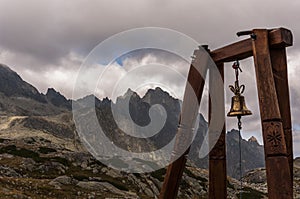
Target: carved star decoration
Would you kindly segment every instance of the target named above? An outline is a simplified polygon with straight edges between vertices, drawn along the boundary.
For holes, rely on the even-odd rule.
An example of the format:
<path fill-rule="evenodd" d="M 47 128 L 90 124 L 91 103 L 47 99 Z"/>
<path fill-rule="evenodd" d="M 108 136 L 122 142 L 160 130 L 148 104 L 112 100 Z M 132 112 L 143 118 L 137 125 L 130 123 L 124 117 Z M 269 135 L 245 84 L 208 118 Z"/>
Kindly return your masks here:
<path fill-rule="evenodd" d="M 278 147 L 281 141 L 282 137 L 280 133 L 281 132 L 276 131 L 272 131 L 271 133 L 267 135 L 267 141 L 272 143 L 276 148 L 277 145 Z"/>

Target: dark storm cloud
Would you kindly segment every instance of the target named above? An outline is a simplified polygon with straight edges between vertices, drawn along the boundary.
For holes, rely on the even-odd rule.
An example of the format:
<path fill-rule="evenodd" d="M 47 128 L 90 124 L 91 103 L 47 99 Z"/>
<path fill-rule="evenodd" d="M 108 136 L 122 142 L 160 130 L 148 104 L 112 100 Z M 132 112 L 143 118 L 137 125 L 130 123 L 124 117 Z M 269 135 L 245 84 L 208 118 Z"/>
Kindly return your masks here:
<path fill-rule="evenodd" d="M 292 29 L 296 35 L 300 32 L 300 27 L 296 25 L 299 20 L 298 9 L 300 5 L 298 1 L 277 1 L 275 5 L 272 1 L 266 1 L 262 2 L 257 0 L 251 1 L 191 1 L 187 2 L 166 0 L 167 1 L 150 1 L 128 0 L 125 5 L 123 1 L 69 1 L 65 2 L 61 1 L 22 1 L 2 0 L 0 10 L 0 44 L 2 48 L 7 49 L 15 53 L 25 54 L 35 59 L 40 61 L 40 65 L 46 65 L 50 63 L 55 65 L 59 65 L 62 59 L 72 51 L 86 56 L 90 50 L 100 42 L 111 35 L 130 28 L 146 26 L 158 26 L 175 29 L 184 33 L 195 39 L 201 43 L 208 43 L 214 48 L 236 39 L 235 32 L 241 30 L 257 27 L 272 27 L 285 26 Z M 32 67 L 41 68 L 41 66 L 35 66 L 29 63 Z"/>
<path fill-rule="evenodd" d="M 173 29 L 181 32 L 193 38 L 201 44 L 209 44 L 211 50 L 238 40 L 235 34 L 237 31 L 258 28 L 286 27 L 292 30 L 294 35 L 294 46 L 288 49 L 290 90 L 291 96 L 293 122 L 299 125 L 300 111 L 299 107 L 300 87 L 298 82 L 300 69 L 300 45 L 298 41 L 300 37 L 299 15 L 300 1 L 294 0 L 265 1 L 255 0 L 226 1 L 218 0 L 205 1 L 193 0 L 188 1 L 172 0 L 166 0 L 162 1 L 154 0 L 143 1 L 139 0 L 114 0 L 87 1 L 79 0 L 70 1 L 50 0 L 29 0 L 25 1 L 11 0 L 0 0 L 0 62 L 8 65 L 18 72 L 25 80 L 31 83 L 43 92 L 49 87 L 54 87 L 69 98 L 71 97 L 75 77 L 81 63 L 91 50 L 100 42 L 112 35 L 132 28 L 154 26 Z M 241 78 L 246 86 L 245 96 L 248 107 L 253 111 L 254 115 L 243 119 L 245 124 L 244 130 L 250 132 L 260 131 L 259 112 L 253 65 L 253 61 L 249 59 L 241 63 L 244 70 Z M 227 69 L 225 85 L 233 84 L 234 80 L 233 71 Z M 232 94 L 227 88 L 226 97 L 227 103 L 225 107 L 229 107 Z M 142 62 L 148 55 L 140 54 L 135 61 Z M 236 127 L 235 121 L 231 120 L 227 124 L 229 129 Z M 119 76 L 117 68 L 115 76 Z M 131 58 L 129 62 L 136 63 Z M 298 130 L 296 138 L 300 137 Z M 167 63 L 173 62 L 170 59 Z M 102 88 L 108 90 L 111 88 Z"/>

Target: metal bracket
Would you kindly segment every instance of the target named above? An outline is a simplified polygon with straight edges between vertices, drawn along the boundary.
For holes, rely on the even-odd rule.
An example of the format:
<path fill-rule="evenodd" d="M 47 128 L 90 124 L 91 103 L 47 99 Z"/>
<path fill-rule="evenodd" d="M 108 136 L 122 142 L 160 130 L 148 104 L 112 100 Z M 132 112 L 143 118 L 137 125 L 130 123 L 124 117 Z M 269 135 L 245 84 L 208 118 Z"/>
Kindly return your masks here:
<path fill-rule="evenodd" d="M 249 31 L 240 31 L 236 33 L 238 37 L 247 35 L 251 35 L 249 36 L 254 40 L 256 40 L 256 36 L 253 32 L 252 30 L 247 30 Z"/>

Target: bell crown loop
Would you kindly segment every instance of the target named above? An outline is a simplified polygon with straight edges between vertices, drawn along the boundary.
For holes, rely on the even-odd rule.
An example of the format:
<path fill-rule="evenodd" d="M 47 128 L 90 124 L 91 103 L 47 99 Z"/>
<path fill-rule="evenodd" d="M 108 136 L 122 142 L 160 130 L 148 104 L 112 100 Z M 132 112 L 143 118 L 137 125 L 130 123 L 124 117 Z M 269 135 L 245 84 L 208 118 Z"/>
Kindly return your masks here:
<path fill-rule="evenodd" d="M 236 95 L 240 95 L 244 92 L 245 88 L 245 85 L 241 85 L 240 87 L 237 81 L 235 82 L 235 86 L 231 85 L 229 85 L 230 90 Z"/>

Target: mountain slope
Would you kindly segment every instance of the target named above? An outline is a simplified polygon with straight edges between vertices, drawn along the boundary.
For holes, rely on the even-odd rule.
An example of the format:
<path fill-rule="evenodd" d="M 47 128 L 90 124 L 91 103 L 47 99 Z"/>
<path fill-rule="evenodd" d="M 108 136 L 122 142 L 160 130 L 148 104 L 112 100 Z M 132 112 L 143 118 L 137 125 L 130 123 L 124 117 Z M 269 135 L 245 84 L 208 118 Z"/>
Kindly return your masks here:
<path fill-rule="evenodd" d="M 7 96 L 8 97 L 23 97 L 32 99 L 39 102 L 46 103 L 46 101 L 44 97 L 41 93 L 37 92 L 39 91 L 31 85 L 24 81 L 22 79 L 17 73 L 13 71 L 8 67 L 6 65 L 0 64 L 0 92 Z"/>
<path fill-rule="evenodd" d="M 71 109 L 71 101 L 66 99 L 61 95 L 54 90 L 55 89 L 50 89 L 46 96 L 41 93 L 39 93 L 37 89 L 28 83 L 23 80 L 18 74 L 5 65 L 0 64 L 0 115 L 20 115 L 24 116 L 33 115 L 54 115 L 59 114 L 66 111 Z"/>
<path fill-rule="evenodd" d="M 83 146 L 76 130 L 72 113 L 70 109 L 71 100 L 67 100 L 63 95 L 53 89 L 48 89 L 46 96 L 41 94 L 32 86 L 24 81 L 14 72 L 5 66 L 0 65 L 1 74 L 7 78 L 2 78 L 4 88 L 0 88 L 0 195 L 9 198 L 95 198 L 107 197 L 122 198 L 153 198 L 158 195 L 166 172 L 165 168 L 146 174 L 129 174 L 109 168 L 93 158 Z M 172 139 L 176 133 L 180 111 L 180 101 L 174 98 L 160 88 L 151 89 L 142 97 L 130 90 L 122 96 L 117 99 L 116 104 L 107 98 L 100 100 L 93 95 L 87 96 L 77 101 L 73 101 L 74 107 L 80 109 L 85 106 L 87 110 L 95 108 L 99 122 L 104 128 L 108 137 L 125 150 L 134 152 L 149 151 L 162 147 Z M 199 118 L 199 127 L 189 155 L 189 159 L 180 186 L 179 198 L 207 198 L 208 182 L 208 157 L 199 159 L 199 150 L 208 126 L 204 118 L 200 113 Z M 158 134 L 147 139 L 136 139 L 128 136 L 117 126 L 112 114 L 111 108 L 125 101 L 129 99 L 129 110 L 131 118 L 126 118 L 143 127 L 151 122 L 149 112 L 152 105 L 159 104 L 164 108 L 168 116 L 166 123 Z M 247 141 L 242 139 L 243 173 L 255 168 L 263 166 L 263 147 L 257 143 L 256 138 L 252 138 Z M 226 134 L 228 175 L 239 179 L 238 154 L 238 140 L 240 136 L 236 130 L 232 130 Z M 244 190 L 250 198 L 264 198 L 267 192 L 249 183 Z M 237 198 L 239 181 L 228 177 L 228 198 Z M 128 125 L 127 128 L 132 131 L 137 130 Z M 160 117 L 163 112 L 158 112 L 156 116 Z M 86 105 L 95 100 L 95 104 Z M 99 145 L 102 140 L 95 140 Z M 17 93 L 11 93 L 11 88 Z M 129 121 L 123 120 L 126 125 Z"/>
<path fill-rule="evenodd" d="M 72 106 L 72 102 L 71 100 L 67 100 L 63 95 L 58 92 L 53 88 L 48 88 L 47 92 L 45 98 L 46 96 L 47 101 L 54 105 L 55 106 L 65 108 L 69 110 L 71 110 Z"/>
<path fill-rule="evenodd" d="M 100 124 L 106 132 L 106 134 L 115 144 L 124 149 L 139 152 L 161 148 L 170 142 L 176 134 L 180 111 L 180 101 L 174 98 L 160 88 L 150 89 L 142 98 L 136 93 L 129 89 L 123 96 L 118 97 L 115 104 L 107 98 L 100 100 L 92 95 L 83 98 L 75 102 L 74 106 L 93 108 L 96 106 L 96 111 L 98 118 Z M 14 125 L 11 125 L 10 128 L 20 132 L 24 127 L 27 131 L 34 130 L 43 131 L 57 137 L 66 139 L 78 137 L 73 120 L 63 120 L 59 115 L 63 114 L 72 119 L 71 106 L 71 100 L 67 100 L 64 96 L 52 88 L 48 89 L 46 95 L 40 94 L 34 87 L 22 80 L 20 76 L 6 66 L 0 65 L 1 86 L 0 91 L 0 110 L 2 115 L 13 116 L 27 116 L 14 121 Z M 126 132 L 119 129 L 114 119 L 111 109 L 113 107 L 118 107 L 128 99 L 129 105 L 130 118 L 126 117 L 121 121 L 126 124 L 132 121 L 141 127 L 150 124 L 149 110 L 152 105 L 159 104 L 164 108 L 167 114 L 166 122 L 160 132 L 147 139 L 138 139 L 134 137 L 127 136 Z M 243 173 L 252 169 L 264 166 L 263 155 L 263 148 L 256 142 L 242 140 L 242 145 L 243 167 L 242 166 Z M 237 131 L 233 130 L 227 133 L 227 161 L 228 175 L 239 178 L 238 150 L 238 136 Z M 199 168 L 208 168 L 208 157 L 199 159 L 199 150 L 203 141 L 208 125 L 203 116 L 200 114 L 199 127 L 195 139 L 192 145 L 189 157 Z M 95 106 L 86 106 L 91 100 L 95 101 Z M 155 117 L 161 117 L 162 112 L 158 112 Z M 127 126 L 128 130 L 135 131 L 131 126 Z M 53 118 L 60 118 L 58 120 Z"/>
<path fill-rule="evenodd" d="M 251 138 L 247 141 L 243 139 L 241 140 L 241 144 L 242 166 L 242 175 L 251 170 L 257 168 L 261 168 L 265 166 L 264 155 L 264 150 L 262 144 L 261 146 L 253 136 L 252 138 Z M 239 139 L 240 135 L 238 131 L 233 129 L 227 133 L 226 139 L 227 153 L 227 164 L 230 165 L 227 169 L 228 173 L 230 173 L 232 177 L 237 178 L 235 179 L 240 179 L 240 160 L 239 143 Z"/>
<path fill-rule="evenodd" d="M 100 125 L 105 132 L 107 137 L 117 146 L 133 152 L 146 152 L 154 148 L 159 149 L 169 143 L 174 137 L 177 131 L 177 127 L 179 119 L 180 109 L 180 101 L 172 97 L 166 92 L 159 88 L 151 89 L 142 97 L 130 89 L 122 96 L 118 97 L 115 103 L 107 99 L 99 100 L 93 96 L 89 96 L 77 101 L 82 105 L 84 105 L 88 108 L 95 108 L 91 104 L 91 100 L 95 100 L 96 110 Z M 121 120 L 123 124 L 128 124 L 125 129 L 132 132 L 137 131 L 130 124 L 132 121 L 136 124 L 142 126 L 148 125 L 151 121 L 149 115 L 149 110 L 152 105 L 159 104 L 163 106 L 168 117 L 164 126 L 157 134 L 147 139 L 141 139 L 129 136 L 119 128 L 115 121 L 114 117 L 111 110 L 112 107 L 119 107 L 119 113 L 125 115 L 127 108 L 123 111 L 124 105 L 129 101 L 128 107 L 129 105 L 130 118 L 125 117 Z M 254 138 L 247 141 L 242 139 L 242 172 L 244 173 L 255 168 L 264 167 L 264 163 L 263 146 L 259 145 Z M 240 178 L 239 157 L 238 131 L 232 130 L 226 134 L 227 164 L 227 171 L 229 176 L 237 178 Z M 199 118 L 199 126 L 189 154 L 189 158 L 197 167 L 208 169 L 208 156 L 199 159 L 199 151 L 203 142 L 208 126 L 208 125 L 204 118 L 200 113 Z M 156 117 L 160 118 L 162 113 L 158 113 Z M 89 124 L 87 128 L 91 128 Z"/>

